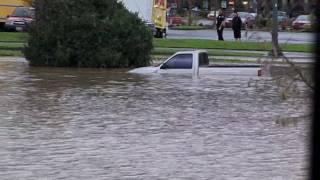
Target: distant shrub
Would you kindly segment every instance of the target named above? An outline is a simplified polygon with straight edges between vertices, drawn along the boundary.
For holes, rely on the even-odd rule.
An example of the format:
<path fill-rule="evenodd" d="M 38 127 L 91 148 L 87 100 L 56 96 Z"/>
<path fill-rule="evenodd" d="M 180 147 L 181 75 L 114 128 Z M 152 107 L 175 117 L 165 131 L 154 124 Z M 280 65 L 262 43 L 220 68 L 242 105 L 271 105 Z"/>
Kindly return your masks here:
<path fill-rule="evenodd" d="M 120 68 L 146 66 L 150 64 L 150 53 L 152 49 L 152 34 L 143 21 L 139 19 L 137 15 L 131 13 L 120 3 L 115 0 L 35 0 L 34 5 L 36 9 L 36 19 L 31 28 L 29 34 L 28 43 L 24 51 L 26 58 L 30 61 L 30 65 L 35 66 L 72 67 Z"/>

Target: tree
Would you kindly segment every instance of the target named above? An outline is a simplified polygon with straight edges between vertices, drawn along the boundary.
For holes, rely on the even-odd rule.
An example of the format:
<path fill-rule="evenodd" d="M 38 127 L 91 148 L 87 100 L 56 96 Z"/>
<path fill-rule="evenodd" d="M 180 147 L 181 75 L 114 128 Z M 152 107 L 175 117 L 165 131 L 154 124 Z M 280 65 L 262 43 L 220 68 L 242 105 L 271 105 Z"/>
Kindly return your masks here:
<path fill-rule="evenodd" d="M 271 53 L 274 58 L 278 58 L 282 53 L 278 42 L 278 0 L 266 1 L 268 0 L 262 0 L 258 3 L 260 3 L 259 13 L 257 13 L 262 15 L 260 16 L 259 14 L 258 22 L 261 25 L 266 26 L 271 29 L 272 43 L 272 48 Z"/>
<path fill-rule="evenodd" d="M 151 33 L 142 20 L 135 14 L 130 13 L 123 5 L 114 0 L 35 0 L 34 5 L 36 9 L 36 19 L 31 28 L 29 33 L 28 44 L 24 51 L 26 58 L 30 61 L 30 65 L 35 66 L 75 67 L 96 67 L 119 68 L 146 66 L 150 64 L 150 53 L 152 49 L 152 37 Z"/>
<path fill-rule="evenodd" d="M 187 1 L 188 3 L 188 24 L 189 26 L 192 25 L 193 21 L 192 13 L 193 1 L 194 0 L 189 0 Z"/>
<path fill-rule="evenodd" d="M 188 20 L 188 24 L 189 26 L 192 25 L 193 21 L 192 13 L 192 9 L 194 2 L 194 0 L 184 0 L 182 1 L 183 7 L 187 9 Z"/>
<path fill-rule="evenodd" d="M 272 46 L 272 54 L 274 58 L 277 58 L 282 54 L 281 51 L 278 41 L 278 1 L 276 0 L 272 0 L 273 7 L 272 14 Z"/>

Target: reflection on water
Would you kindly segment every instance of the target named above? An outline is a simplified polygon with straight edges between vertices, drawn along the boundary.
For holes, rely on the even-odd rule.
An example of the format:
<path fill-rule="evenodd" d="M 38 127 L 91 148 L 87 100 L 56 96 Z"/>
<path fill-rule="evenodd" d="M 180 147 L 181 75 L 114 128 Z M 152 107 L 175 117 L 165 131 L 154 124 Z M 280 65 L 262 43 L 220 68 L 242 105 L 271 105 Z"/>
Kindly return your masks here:
<path fill-rule="evenodd" d="M 0 62 L 0 178 L 11 179 L 34 179 L 38 178 L 63 179 L 213 179 L 304 179 L 307 174 L 308 140 L 308 116 L 288 126 L 281 126 L 277 119 L 286 118 L 295 118 L 308 115 L 309 103 L 303 97 L 283 102 L 276 87 L 269 81 L 264 81 L 255 77 L 203 76 L 195 81 L 189 76 L 139 76 L 127 74 L 125 70 L 67 69 L 29 68 L 24 62 Z M 255 82 L 256 86 L 251 86 L 249 82 Z"/>

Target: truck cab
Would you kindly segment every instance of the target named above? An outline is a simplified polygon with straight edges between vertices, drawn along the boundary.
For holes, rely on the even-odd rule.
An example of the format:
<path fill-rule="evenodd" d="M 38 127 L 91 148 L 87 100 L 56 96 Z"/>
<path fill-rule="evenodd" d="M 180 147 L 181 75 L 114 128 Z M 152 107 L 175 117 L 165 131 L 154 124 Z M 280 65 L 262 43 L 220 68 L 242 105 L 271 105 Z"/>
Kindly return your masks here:
<path fill-rule="evenodd" d="M 195 50 L 193 51 L 181 51 L 176 53 L 170 57 L 157 67 L 143 67 L 134 69 L 128 72 L 130 73 L 141 74 L 191 74 L 197 76 L 204 74 L 219 75 L 223 75 L 246 76 L 257 76 L 261 71 L 261 66 L 259 65 L 227 65 L 218 66 L 210 65 L 207 51 L 203 50 Z"/>
<path fill-rule="evenodd" d="M 156 67 L 144 67 L 135 69 L 130 71 L 132 73 L 136 73 L 143 74 L 148 73 L 169 74 L 189 74 L 193 73 L 195 74 L 199 74 L 199 67 L 205 67 L 209 66 L 209 61 L 207 52 L 202 50 L 197 50 L 193 51 L 181 51 L 176 53 L 163 62 L 162 64 Z"/>
<path fill-rule="evenodd" d="M 163 63 L 159 66 L 158 73 L 190 73 L 199 74 L 199 67 L 207 67 L 209 66 L 209 62 L 208 55 L 206 51 L 198 50 L 196 51 L 187 51 L 179 52 L 175 54 L 169 58 Z"/>

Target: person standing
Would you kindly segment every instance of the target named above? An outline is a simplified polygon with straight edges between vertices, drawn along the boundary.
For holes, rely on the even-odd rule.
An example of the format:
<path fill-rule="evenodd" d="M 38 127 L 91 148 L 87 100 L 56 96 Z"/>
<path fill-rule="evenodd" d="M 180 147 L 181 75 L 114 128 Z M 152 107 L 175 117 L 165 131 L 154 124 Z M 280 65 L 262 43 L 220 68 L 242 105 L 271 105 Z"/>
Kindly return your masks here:
<path fill-rule="evenodd" d="M 239 40 L 240 42 L 241 36 L 242 21 L 238 14 L 238 12 L 235 12 L 234 15 L 232 22 L 232 28 L 234 32 L 234 37 L 237 42 Z"/>
<path fill-rule="evenodd" d="M 217 18 L 217 22 L 216 27 L 218 36 L 218 40 L 222 41 L 224 40 L 223 35 L 223 31 L 225 24 L 225 17 L 222 10 L 220 8 L 219 13 L 219 14 Z"/>

